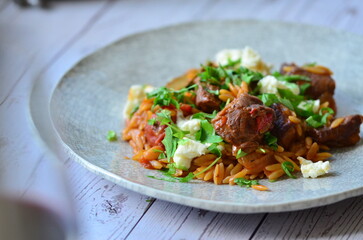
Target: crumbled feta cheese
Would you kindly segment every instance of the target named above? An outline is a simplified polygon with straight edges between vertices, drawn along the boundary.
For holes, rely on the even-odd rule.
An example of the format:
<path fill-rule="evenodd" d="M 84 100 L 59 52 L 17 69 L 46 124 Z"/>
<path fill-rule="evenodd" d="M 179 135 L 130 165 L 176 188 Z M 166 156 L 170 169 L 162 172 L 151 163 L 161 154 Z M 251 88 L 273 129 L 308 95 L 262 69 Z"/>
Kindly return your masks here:
<path fill-rule="evenodd" d="M 193 137 L 197 131 L 199 131 L 201 127 L 199 119 L 184 118 L 182 111 L 178 111 L 177 116 L 177 126 L 183 131 L 189 131 L 188 137 L 190 138 L 194 138 Z"/>
<path fill-rule="evenodd" d="M 260 87 L 260 93 L 265 93 L 278 94 L 278 89 L 277 89 L 279 81 L 273 76 L 265 76 L 264 78 L 260 80 L 258 84 Z"/>
<path fill-rule="evenodd" d="M 129 119 L 132 112 L 143 100 L 146 96 L 146 94 L 154 90 L 154 87 L 153 87 L 149 85 L 132 85 L 129 90 L 127 101 L 123 112 L 123 116 L 125 119 Z"/>
<path fill-rule="evenodd" d="M 260 87 L 260 93 L 269 93 L 279 95 L 278 90 L 279 89 L 286 89 L 290 90 L 293 94 L 298 95 L 300 92 L 300 90 L 297 84 L 281 81 L 277 80 L 274 76 L 268 75 L 261 79 L 258 84 Z"/>
<path fill-rule="evenodd" d="M 302 157 L 301 157 L 296 158 L 300 161 L 301 167 L 301 171 L 303 175 L 304 178 L 316 178 L 329 172 L 330 168 L 330 162 L 328 161 L 322 162 L 324 161 L 313 162 Z"/>
<path fill-rule="evenodd" d="M 241 60 L 240 66 L 242 66 L 251 70 L 263 73 L 264 74 L 268 74 L 270 69 L 270 66 L 269 66 L 263 62 L 261 57 L 256 51 L 251 48 L 247 46 L 243 49 L 229 49 L 221 50 L 221 51 L 217 53 L 215 58 L 217 63 L 222 65 L 222 66 L 226 65 L 231 61 L 235 62 L 236 61 Z"/>
<path fill-rule="evenodd" d="M 300 102 L 298 106 L 296 106 L 300 109 L 307 111 L 312 111 L 314 113 L 318 113 L 319 111 L 320 104 L 320 100 L 319 99 L 317 100 L 308 100 Z"/>
<path fill-rule="evenodd" d="M 181 144 L 178 144 L 178 146 L 173 157 L 173 159 L 176 164 L 176 168 L 183 169 L 189 169 L 191 164 L 192 159 L 194 158 L 205 154 L 208 153 L 208 148 L 210 144 L 204 144 L 200 142 L 191 139 L 183 138 L 187 140 L 187 141 Z"/>
<path fill-rule="evenodd" d="M 254 68 L 261 62 L 261 58 L 259 54 L 251 48 L 247 46 L 243 49 L 241 58 L 242 60 L 242 66 L 244 67 L 253 69 Z"/>
<path fill-rule="evenodd" d="M 243 52 L 242 50 L 238 49 L 226 49 L 219 51 L 216 55 L 216 61 L 217 63 L 222 65 L 223 66 L 228 64 L 230 60 L 231 61 L 236 61 L 241 59 Z"/>

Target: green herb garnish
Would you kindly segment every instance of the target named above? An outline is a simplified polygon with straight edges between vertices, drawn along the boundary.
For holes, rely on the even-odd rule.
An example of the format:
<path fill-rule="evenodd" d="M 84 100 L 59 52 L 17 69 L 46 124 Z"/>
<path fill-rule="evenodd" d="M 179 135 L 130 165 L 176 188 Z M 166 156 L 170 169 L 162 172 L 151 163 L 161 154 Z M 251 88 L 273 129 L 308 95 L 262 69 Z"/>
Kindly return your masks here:
<path fill-rule="evenodd" d="M 271 148 L 275 150 L 278 148 L 277 141 L 278 140 L 277 137 L 273 136 L 270 132 L 266 132 L 264 135 L 264 140 L 267 145 Z"/>
<path fill-rule="evenodd" d="M 116 141 L 117 139 L 117 135 L 115 131 L 108 131 L 107 136 L 107 140 L 110 141 Z"/>
<path fill-rule="evenodd" d="M 306 119 L 306 121 L 311 127 L 318 128 L 324 126 L 327 122 L 327 117 L 335 113 L 334 112 L 331 108 L 322 108 L 321 110 L 320 108 L 319 114 L 316 114 L 312 115 Z M 325 111 L 327 111 L 328 112 L 324 114 Z"/>
<path fill-rule="evenodd" d="M 215 133 L 215 129 L 213 128 L 212 124 L 207 121 L 209 120 L 201 120 L 200 123 L 201 128 L 200 129 L 196 134 L 196 140 L 197 140 L 203 143 L 218 143 L 223 141 L 223 140 L 220 136 Z"/>
<path fill-rule="evenodd" d="M 234 182 L 238 185 L 242 187 L 251 187 L 253 185 L 259 185 L 259 184 L 258 180 L 248 180 L 244 178 L 238 178 L 234 179 Z"/>
<path fill-rule="evenodd" d="M 206 91 L 217 96 L 219 95 L 219 90 L 216 90 L 206 89 Z"/>
<path fill-rule="evenodd" d="M 178 107 L 179 110 L 180 106 L 179 102 L 183 100 L 184 94 L 186 92 L 197 87 L 196 83 L 194 85 L 175 91 L 174 90 L 163 87 L 158 88 L 151 92 L 147 94 L 147 98 L 150 99 L 150 98 L 154 98 L 154 102 L 153 107 L 157 105 L 163 106 L 167 106 L 174 105 L 177 109 Z"/>
<path fill-rule="evenodd" d="M 266 153 L 266 150 L 260 147 L 259 149 L 262 153 Z"/>
<path fill-rule="evenodd" d="M 139 108 L 139 105 L 135 106 L 132 110 L 130 114 L 130 119 L 132 117 Z"/>
<path fill-rule="evenodd" d="M 294 171 L 294 165 L 290 162 L 286 161 L 282 163 L 281 166 L 284 171 L 290 178 L 295 178 L 293 179 L 297 178 L 291 173 Z"/>
<path fill-rule="evenodd" d="M 300 90 L 300 95 L 304 95 L 306 91 L 310 86 L 311 88 L 311 84 L 309 83 L 305 83 L 299 86 Z"/>
<path fill-rule="evenodd" d="M 196 113 L 193 115 L 192 114 L 192 119 L 199 119 L 203 120 L 209 118 L 207 119 L 212 119 L 216 117 L 217 111 L 212 112 L 214 113 L 209 114 L 204 112 L 200 112 Z"/>
<path fill-rule="evenodd" d="M 294 110 L 294 107 L 290 100 L 285 98 L 278 97 L 277 95 L 268 93 L 265 93 L 259 96 L 259 97 L 264 104 L 264 105 L 269 106 L 270 106 L 274 103 L 280 103 L 282 104 L 291 110 Z"/>
<path fill-rule="evenodd" d="M 310 81 L 312 80 L 308 77 L 303 75 L 282 75 L 282 74 L 278 72 L 275 72 L 272 74 L 277 80 L 282 81 L 290 82 L 295 81 Z"/>
<path fill-rule="evenodd" d="M 165 136 L 162 142 L 164 144 L 166 152 L 166 155 L 169 162 L 171 161 L 171 158 L 174 154 L 176 150 L 177 142 L 177 138 L 173 137 L 173 131 L 171 127 L 167 127 L 165 130 Z"/>
<path fill-rule="evenodd" d="M 302 66 L 306 67 L 313 67 L 317 65 L 317 62 L 310 62 L 312 63 L 307 63 Z"/>
<path fill-rule="evenodd" d="M 236 157 L 238 159 L 247 155 L 248 154 L 241 149 L 240 148 L 237 152 Z"/>

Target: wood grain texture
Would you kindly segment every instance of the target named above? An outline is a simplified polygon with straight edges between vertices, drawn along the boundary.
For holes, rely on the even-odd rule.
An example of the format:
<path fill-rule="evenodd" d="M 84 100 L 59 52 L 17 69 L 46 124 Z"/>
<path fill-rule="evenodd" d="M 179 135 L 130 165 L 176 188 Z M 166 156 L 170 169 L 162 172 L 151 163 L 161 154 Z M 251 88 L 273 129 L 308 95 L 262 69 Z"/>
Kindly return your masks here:
<path fill-rule="evenodd" d="M 263 217 L 264 214 L 243 215 L 233 214 L 226 214 L 207 211 L 169 203 L 161 200 L 156 200 L 152 206 L 126 239 L 139 239 L 143 236 L 147 236 L 151 239 L 238 239 L 246 239 L 251 235 L 255 228 L 250 226 L 257 226 Z"/>
<path fill-rule="evenodd" d="M 172 24 L 190 21 L 216 19 L 244 19 L 248 18 L 297 22 L 331 27 L 337 29 L 363 34 L 363 3 L 359 0 L 338 1 L 322 0 L 317 1 L 309 0 L 290 1 L 286 0 L 236 0 L 168 1 L 125 0 L 121 1 L 79 1 L 55 3 L 52 9 L 45 11 L 39 9 L 21 10 L 8 1 L 0 2 L 0 52 L 6 61 L 0 63 L 0 116 L 2 116 L 0 128 L 0 159 L 12 159 L 0 163 L 1 173 L 16 169 L 21 165 L 26 166 L 29 170 L 19 190 L 25 195 L 38 189 L 43 179 L 36 174 L 43 173 L 46 168 L 46 161 L 37 162 L 44 153 L 32 143 L 32 138 L 29 130 L 25 131 L 27 122 L 19 119 L 25 119 L 26 94 L 33 80 L 40 77 L 49 77 L 50 85 L 56 83 L 61 75 L 74 63 L 83 57 L 101 47 L 129 34 Z M 242 215 L 215 213 L 183 206 L 159 200 L 148 202 L 149 197 L 126 190 L 89 172 L 74 162 L 64 161 L 79 223 L 79 239 L 169 239 L 318 239 L 362 239 L 363 197 L 352 198 L 329 206 L 287 213 Z M 35 161 L 24 161 L 30 155 Z M 5 168 L 8 163 L 12 168 Z"/>
<path fill-rule="evenodd" d="M 67 162 L 69 180 L 74 184 L 71 186 L 72 194 L 76 203 L 76 207 L 77 215 L 82 219 L 79 219 L 79 239 L 123 239 L 127 235 L 140 219 L 150 204 L 149 197 L 132 192 L 105 180 L 88 171 L 78 164 L 73 162 Z M 100 238 L 101 231 L 104 235 Z"/>

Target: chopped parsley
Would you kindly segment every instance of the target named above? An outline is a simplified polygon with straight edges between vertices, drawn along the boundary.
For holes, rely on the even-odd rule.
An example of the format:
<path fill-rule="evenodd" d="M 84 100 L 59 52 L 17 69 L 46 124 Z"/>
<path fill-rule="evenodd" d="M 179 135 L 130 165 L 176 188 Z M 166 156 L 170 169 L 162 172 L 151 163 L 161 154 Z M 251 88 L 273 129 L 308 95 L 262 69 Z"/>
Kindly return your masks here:
<path fill-rule="evenodd" d="M 166 155 L 169 162 L 171 161 L 171 157 L 173 157 L 176 150 L 178 140 L 173 135 L 173 131 L 171 127 L 167 127 L 165 130 L 165 136 L 162 142 L 164 145 L 166 151 Z"/>
<path fill-rule="evenodd" d="M 299 86 L 300 90 L 300 95 L 304 95 L 307 89 L 311 87 L 311 84 L 309 83 L 305 83 Z"/>
<path fill-rule="evenodd" d="M 266 150 L 260 147 L 259 149 L 262 153 L 266 153 Z"/>
<path fill-rule="evenodd" d="M 206 89 L 206 91 L 217 96 L 219 95 L 219 90 L 216 90 Z"/>
<path fill-rule="evenodd" d="M 234 182 L 238 185 L 242 187 L 251 187 L 253 185 L 259 185 L 259 184 L 258 180 L 248 180 L 244 178 L 238 178 L 234 179 Z"/>
<path fill-rule="evenodd" d="M 292 103 L 289 99 L 285 98 L 278 97 L 276 94 L 266 93 L 261 94 L 263 95 L 259 95 L 259 97 L 264 104 L 264 105 L 269 106 L 270 106 L 274 103 L 280 103 L 282 104 L 291 110 L 294 110 L 294 107 Z"/>
<path fill-rule="evenodd" d="M 210 122 L 207 121 L 209 120 L 201 120 L 200 123 L 201 128 L 200 129 L 195 135 L 196 139 L 202 143 L 218 143 L 223 141 L 223 140 L 220 136 L 215 133 L 215 130 Z"/>
<path fill-rule="evenodd" d="M 223 156 L 222 155 L 222 152 L 221 151 L 219 147 L 218 149 L 219 144 L 218 143 L 215 143 L 211 144 L 208 148 L 209 152 L 218 156 L 219 157 Z"/>
<path fill-rule="evenodd" d="M 236 157 L 238 159 L 247 155 L 248 154 L 241 149 L 240 148 L 237 152 Z"/>
<path fill-rule="evenodd" d="M 278 72 L 275 72 L 272 74 L 277 80 L 282 81 L 290 82 L 295 81 L 310 81 L 312 80 L 308 77 L 303 75 L 282 75 L 282 74 Z"/>
<path fill-rule="evenodd" d="M 214 113 L 209 114 L 204 112 L 200 112 L 196 113 L 193 115 L 192 114 L 192 119 L 199 119 L 203 120 L 209 118 L 207 119 L 212 119 L 216 117 L 217 111 L 212 112 Z"/>
<path fill-rule="evenodd" d="M 139 107 L 139 105 L 136 106 L 132 109 L 130 114 L 130 118 L 138 111 Z"/>
<path fill-rule="evenodd" d="M 285 173 L 291 178 L 297 178 L 292 174 L 294 170 L 294 165 L 290 162 L 286 161 L 282 163 L 281 166 Z"/>
<path fill-rule="evenodd" d="M 314 128 L 318 128 L 323 126 L 327 123 L 327 119 L 330 115 L 334 114 L 334 111 L 330 108 L 324 108 L 319 111 L 319 114 L 314 114 L 310 116 L 306 119 L 307 124 Z"/>
<path fill-rule="evenodd" d="M 273 136 L 270 132 L 266 132 L 264 135 L 264 140 L 267 145 L 271 148 L 275 150 L 278 148 L 277 141 L 278 140 L 277 137 Z"/>
<path fill-rule="evenodd" d="M 218 67 L 206 66 L 202 65 L 202 67 L 204 71 L 200 73 L 199 74 L 198 76 L 200 77 L 202 82 L 209 82 L 209 83 L 214 85 L 218 85 L 221 83 L 222 79 L 226 77 L 225 74 L 224 70 L 223 72 L 223 67 Z"/>
<path fill-rule="evenodd" d="M 317 62 L 310 62 L 312 63 L 307 63 L 302 66 L 306 67 L 313 67 L 317 65 Z"/>
<path fill-rule="evenodd" d="M 116 141 L 117 139 L 117 135 L 115 131 L 108 131 L 107 136 L 107 140 L 110 141 Z"/>
<path fill-rule="evenodd" d="M 228 85 L 231 83 L 240 86 L 243 81 L 249 84 L 252 82 L 261 80 L 265 76 L 259 72 L 255 72 L 251 70 L 241 66 L 237 68 L 235 68 L 240 61 L 241 60 L 232 62 L 224 66 L 219 65 L 218 67 L 208 66 L 201 65 L 204 71 L 199 74 L 202 82 L 207 82 L 211 84 L 220 86 L 223 89 L 228 89 Z M 225 82 L 222 84 L 223 80 Z"/>
<path fill-rule="evenodd" d="M 177 109 L 178 107 L 179 110 L 180 106 L 179 102 L 183 100 L 184 94 L 184 93 L 193 89 L 197 87 L 196 83 L 194 85 L 175 91 L 171 89 L 165 87 L 161 87 L 156 89 L 153 91 L 147 94 L 147 98 L 149 99 L 154 98 L 154 102 L 153 106 L 159 105 L 160 106 L 167 106 L 174 105 Z"/>

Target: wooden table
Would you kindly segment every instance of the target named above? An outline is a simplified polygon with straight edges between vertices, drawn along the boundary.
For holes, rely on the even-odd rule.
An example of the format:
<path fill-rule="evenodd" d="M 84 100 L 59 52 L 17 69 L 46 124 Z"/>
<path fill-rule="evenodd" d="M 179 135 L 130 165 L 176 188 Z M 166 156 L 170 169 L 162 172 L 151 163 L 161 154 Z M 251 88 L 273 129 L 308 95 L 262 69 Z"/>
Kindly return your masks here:
<path fill-rule="evenodd" d="M 47 77 L 56 82 L 78 60 L 103 46 L 130 34 L 160 27 L 184 22 L 214 19 L 250 19 L 277 20 L 325 26 L 358 34 L 363 34 L 363 2 L 359 0 L 340 1 L 336 0 L 302 0 L 294 1 L 284 0 L 230 1 L 206 0 L 194 1 L 190 0 L 178 1 L 165 0 L 161 1 L 134 0 L 114 1 L 73 1 L 55 2 L 50 9 L 44 10 L 38 8 L 20 9 L 9 0 L 0 1 L 0 138 L 0 167 L 2 177 L 23 171 L 22 176 L 16 182 L 16 186 L 9 184 L 7 188 L 25 197 L 33 193 L 48 194 L 41 186 L 48 162 L 43 148 L 33 140 L 32 129 L 29 123 L 27 110 L 31 85 L 40 77 Z M 66 175 L 78 221 L 78 239 L 268 239 L 321 238 L 344 239 L 363 239 L 363 197 L 352 198 L 332 205 L 295 212 L 255 214 L 227 214 L 207 211 L 183 206 L 156 199 L 147 202 L 148 197 L 122 188 L 91 173 L 76 163 L 62 159 L 66 169 Z"/>

